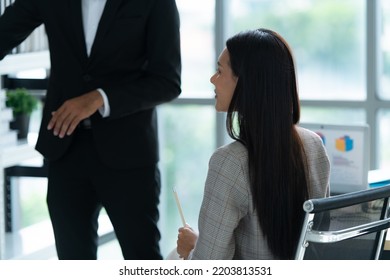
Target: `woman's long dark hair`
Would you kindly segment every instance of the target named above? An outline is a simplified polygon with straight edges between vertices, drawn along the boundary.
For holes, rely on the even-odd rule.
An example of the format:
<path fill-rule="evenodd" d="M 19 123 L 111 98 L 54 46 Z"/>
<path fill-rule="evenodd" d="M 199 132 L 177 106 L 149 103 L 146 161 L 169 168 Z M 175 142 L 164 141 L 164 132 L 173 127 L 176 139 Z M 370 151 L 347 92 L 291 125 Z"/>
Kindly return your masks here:
<path fill-rule="evenodd" d="M 260 226 L 267 240 L 270 250 L 279 259 L 293 259 L 300 234 L 303 218 L 302 204 L 308 198 L 309 188 L 307 179 L 306 160 L 303 146 L 295 127 L 300 117 L 300 111 L 294 61 L 289 46 L 279 34 L 267 29 L 258 29 L 237 34 L 228 40 L 226 44 L 230 57 L 230 61 L 233 72 L 239 79 L 227 115 L 227 129 L 230 136 L 244 144 L 248 151 L 249 173 L 254 206 L 258 215 Z"/>

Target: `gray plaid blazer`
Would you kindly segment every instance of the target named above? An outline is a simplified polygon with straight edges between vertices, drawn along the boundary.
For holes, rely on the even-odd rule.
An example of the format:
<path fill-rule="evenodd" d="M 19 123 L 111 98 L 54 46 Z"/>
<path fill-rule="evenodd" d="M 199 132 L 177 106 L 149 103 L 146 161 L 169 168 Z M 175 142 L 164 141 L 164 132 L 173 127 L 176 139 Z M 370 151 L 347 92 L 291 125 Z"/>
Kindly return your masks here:
<path fill-rule="evenodd" d="M 249 182 L 246 148 L 240 142 L 233 142 L 216 150 L 210 159 L 203 200 L 199 218 L 199 237 L 195 248 L 192 254 L 192 259 L 274 259 L 260 228 L 256 212 L 253 209 L 252 199 Z M 303 142 L 307 158 L 309 172 L 310 198 L 316 198 L 329 196 L 330 163 L 321 139 L 317 134 L 304 128 L 296 127 Z"/>

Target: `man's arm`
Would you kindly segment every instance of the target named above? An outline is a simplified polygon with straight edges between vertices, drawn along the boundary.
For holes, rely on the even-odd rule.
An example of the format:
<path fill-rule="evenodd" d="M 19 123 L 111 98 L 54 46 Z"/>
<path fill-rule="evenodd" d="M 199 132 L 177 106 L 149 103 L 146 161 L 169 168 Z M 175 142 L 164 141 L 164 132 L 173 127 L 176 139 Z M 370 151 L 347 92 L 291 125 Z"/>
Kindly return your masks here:
<path fill-rule="evenodd" d="M 3 14 L 0 18 L 0 60 L 4 58 L 13 48 L 17 46 L 25 40 L 32 32 L 35 28 L 42 24 L 42 20 L 35 0 L 16 0 L 14 3 L 6 8 Z"/>
<path fill-rule="evenodd" d="M 111 110 L 109 118 L 119 118 L 123 116 L 152 108 L 160 104 L 170 101 L 178 96 L 181 91 L 181 65 L 180 42 L 180 23 L 178 11 L 174 0 L 158 0 L 154 2 L 149 17 L 146 30 L 146 50 L 147 62 L 140 78 L 135 80 L 132 78 L 128 81 L 124 80 L 123 82 L 102 88 L 107 95 Z"/>

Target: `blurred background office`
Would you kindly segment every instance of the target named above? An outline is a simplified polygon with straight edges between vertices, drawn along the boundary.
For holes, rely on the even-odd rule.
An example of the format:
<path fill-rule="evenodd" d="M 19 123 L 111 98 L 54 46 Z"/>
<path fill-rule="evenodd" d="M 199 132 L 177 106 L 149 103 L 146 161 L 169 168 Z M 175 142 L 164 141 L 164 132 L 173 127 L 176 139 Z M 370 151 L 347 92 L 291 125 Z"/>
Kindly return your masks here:
<path fill-rule="evenodd" d="M 225 131 L 225 115 L 214 111 L 214 91 L 209 79 L 215 70 L 217 57 L 229 36 L 242 30 L 263 27 L 272 29 L 280 33 L 291 45 L 296 58 L 300 95 L 302 102 L 302 122 L 321 122 L 337 124 L 368 124 L 371 129 L 371 148 L 370 169 L 390 168 L 390 145 L 388 140 L 390 135 L 390 1 L 385 0 L 176 0 L 181 18 L 181 40 L 183 65 L 181 98 L 158 108 L 161 152 L 162 190 L 160 210 L 161 248 L 165 256 L 176 245 L 177 229 L 182 225 L 172 191 L 173 186 L 177 190 L 187 223 L 196 228 L 208 161 L 215 148 L 231 141 Z M 22 178 L 13 179 L 12 215 L 14 227 L 11 235 L 18 238 L 23 245 L 13 247 L 6 252 L 6 258 L 51 258 L 50 253 L 51 229 L 45 202 L 46 186 L 45 178 Z M 8 74 L 13 77 L 44 78 L 49 71 L 44 68 L 32 69 L 29 63 L 28 69 Z M 100 258 L 122 258 L 114 240 L 102 246 Z M 30 128 L 29 141 L 33 143 L 39 127 L 40 109 L 33 112 Z M 17 50 L 11 56 L 20 56 L 17 52 L 46 54 L 44 49 Z M 40 165 L 43 159 L 39 158 L 21 163 L 27 165 Z M 102 226 L 106 222 L 109 231 L 109 224 L 102 211 Z"/>

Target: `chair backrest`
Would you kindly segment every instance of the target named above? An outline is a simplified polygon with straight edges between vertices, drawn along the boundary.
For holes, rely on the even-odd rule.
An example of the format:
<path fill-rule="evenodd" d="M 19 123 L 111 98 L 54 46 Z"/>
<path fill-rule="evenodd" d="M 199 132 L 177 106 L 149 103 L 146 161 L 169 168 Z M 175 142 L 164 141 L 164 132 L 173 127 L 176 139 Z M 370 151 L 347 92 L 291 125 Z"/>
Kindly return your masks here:
<path fill-rule="evenodd" d="M 301 236 L 297 248 L 296 259 L 317 259 L 324 260 L 329 259 L 333 260 L 338 259 L 351 259 L 355 260 L 362 259 L 378 259 L 382 251 L 387 230 L 390 226 L 389 209 L 390 185 L 375 188 L 324 198 L 307 200 L 302 207 L 306 213 L 304 221 Z"/>

